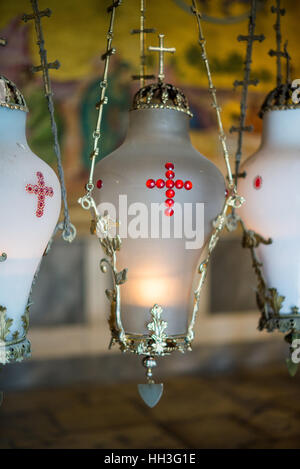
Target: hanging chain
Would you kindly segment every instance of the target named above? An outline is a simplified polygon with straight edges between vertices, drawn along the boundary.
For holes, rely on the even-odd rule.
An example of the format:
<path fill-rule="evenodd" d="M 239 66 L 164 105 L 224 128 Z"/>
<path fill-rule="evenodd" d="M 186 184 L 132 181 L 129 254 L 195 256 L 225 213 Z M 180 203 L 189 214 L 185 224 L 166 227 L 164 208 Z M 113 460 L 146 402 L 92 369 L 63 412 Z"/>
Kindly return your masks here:
<path fill-rule="evenodd" d="M 206 49 L 206 39 L 204 38 L 202 26 L 201 21 L 202 17 L 199 11 L 195 0 L 192 0 L 192 5 L 191 9 L 196 18 L 198 27 L 199 37 L 198 42 L 201 48 L 202 52 L 202 58 L 204 62 L 206 69 L 208 79 L 209 87 L 209 91 L 211 95 L 213 103 L 212 104 L 216 111 L 217 119 L 219 130 L 219 136 L 221 143 L 228 176 L 229 186 L 230 189 L 234 189 L 234 183 L 231 169 L 230 165 L 229 154 L 226 141 L 226 137 L 223 126 L 221 115 L 221 109 L 218 103 L 217 98 L 216 89 L 213 84 L 209 61 L 208 61 Z"/>
<path fill-rule="evenodd" d="M 221 109 L 218 104 L 216 92 L 216 89 L 213 84 L 212 77 L 206 51 L 206 41 L 204 37 L 201 22 L 202 17 L 197 7 L 195 0 L 192 0 L 191 12 L 195 15 L 197 22 L 199 35 L 198 42 L 202 51 L 202 58 L 205 64 L 207 74 L 208 78 L 209 88 L 212 97 L 213 105 L 216 111 L 219 130 L 219 136 L 222 146 L 224 159 L 226 164 L 229 184 L 229 190 L 222 211 L 213 224 L 213 230 L 208 243 L 208 252 L 205 259 L 201 263 L 198 269 L 199 279 L 196 289 L 194 291 L 194 299 L 192 317 L 188 329 L 187 339 L 190 344 L 194 337 L 194 332 L 193 332 L 199 307 L 200 296 L 205 280 L 211 255 L 219 240 L 222 232 L 227 224 L 228 216 L 227 214 L 229 207 L 238 208 L 244 203 L 244 198 L 237 195 L 236 188 L 231 170 L 229 158 L 229 154 L 226 142 L 226 138 L 222 122 L 221 113 Z"/>
<path fill-rule="evenodd" d="M 291 56 L 289 55 L 288 48 L 288 41 L 286 41 L 284 45 L 284 52 L 286 60 L 286 84 L 289 85 L 290 85 L 292 81 L 291 76 Z"/>
<path fill-rule="evenodd" d="M 54 140 L 54 149 L 57 160 L 58 173 L 61 186 L 62 199 L 64 208 L 64 219 L 63 223 L 58 223 L 57 227 L 55 231 L 62 230 L 62 236 L 65 241 L 72 242 L 76 236 L 76 228 L 71 224 L 67 200 L 67 196 L 65 184 L 63 167 L 57 127 L 55 119 L 54 109 L 53 94 L 49 73 L 49 69 L 58 69 L 61 64 L 57 61 L 48 63 L 46 50 L 41 21 L 41 17 L 50 17 L 52 13 L 50 9 L 46 9 L 42 11 L 39 11 L 38 0 L 30 0 L 34 14 L 23 14 L 23 21 L 26 22 L 30 20 L 34 20 L 35 28 L 37 39 L 37 44 L 39 48 L 39 52 L 41 63 L 40 65 L 32 68 L 33 73 L 42 71 L 43 77 L 44 90 L 50 116 L 51 128 Z"/>
<path fill-rule="evenodd" d="M 230 133 L 237 132 L 238 136 L 237 148 L 235 156 L 235 171 L 234 178 L 236 187 L 237 187 L 239 177 L 246 177 L 246 173 L 239 174 L 242 155 L 244 135 L 245 132 L 253 132 L 253 126 L 246 126 L 247 103 L 249 86 L 257 86 L 260 80 L 256 79 L 251 79 L 251 67 L 254 41 L 261 42 L 265 40 L 265 36 L 263 34 L 259 35 L 255 35 L 257 7 L 257 0 L 251 0 L 251 7 L 248 25 L 248 35 L 239 35 L 237 39 L 239 42 L 243 41 L 247 41 L 246 55 L 243 81 L 235 80 L 234 87 L 242 86 L 242 91 L 240 105 L 240 111 L 239 126 L 232 126 L 230 129 Z M 236 215 L 234 207 L 231 214 L 228 216 L 227 227 L 231 231 L 237 228 L 237 223 L 241 219 Z"/>
<path fill-rule="evenodd" d="M 140 25 L 140 88 L 144 87 L 145 83 L 146 68 L 145 45 L 145 4 L 146 0 L 141 0 L 141 4 Z"/>
<path fill-rule="evenodd" d="M 145 28 L 145 24 L 146 0 L 140 0 L 140 29 L 132 29 L 131 34 L 140 34 L 140 71 L 139 75 L 133 75 L 132 78 L 134 80 L 140 80 L 140 88 L 144 88 L 146 80 L 155 79 L 155 75 L 146 75 L 146 48 L 145 44 L 146 40 L 146 34 L 153 33 L 156 31 L 154 28 Z"/>
<path fill-rule="evenodd" d="M 276 7 L 274 6 L 271 7 L 271 12 L 276 14 L 276 23 L 274 24 L 274 28 L 276 32 L 276 38 L 277 50 L 270 50 L 268 54 L 272 57 L 275 56 L 277 61 L 277 78 L 276 76 L 277 83 L 277 87 L 280 87 L 282 83 L 282 77 L 281 58 L 285 56 L 285 52 L 281 50 L 282 41 L 281 28 L 281 16 L 285 16 L 285 9 L 281 9 L 281 0 L 276 0 Z"/>
<path fill-rule="evenodd" d="M 3 253 L 0 254 L 0 263 L 3 262 L 5 262 L 7 259 L 7 254 L 3 252 Z M 0 38 L 0 46 L 1 46 L 5 47 L 7 44 L 7 40 L 4 38 Z M 1 407 L 3 402 L 4 394 L 1 390 L 0 392 L 0 407 Z M 2 367 L 1 366 L 0 371 L 4 368 Z"/>
<path fill-rule="evenodd" d="M 263 34 L 255 36 L 257 6 L 257 0 L 251 0 L 251 9 L 249 17 L 248 30 L 248 36 L 240 35 L 238 37 L 238 42 L 245 41 L 247 42 L 245 66 L 244 69 L 244 79 L 241 81 L 236 80 L 234 83 L 234 87 L 242 86 L 242 92 L 240 106 L 240 114 L 239 125 L 238 127 L 232 126 L 229 133 L 238 132 L 238 138 L 237 149 L 235 157 L 235 185 L 237 186 L 239 177 L 244 177 L 244 175 L 240 175 L 239 172 L 242 154 L 244 132 L 249 132 L 253 131 L 253 126 L 246 126 L 246 116 L 247 108 L 248 90 L 250 85 L 257 86 L 260 80 L 256 79 L 251 79 L 251 70 L 253 47 L 254 41 L 259 41 L 260 43 L 265 40 L 265 36 Z"/>
<path fill-rule="evenodd" d="M 0 256 L 0 262 L 5 262 L 7 259 L 7 254 L 5 253 L 1 253 Z M 0 46 L 4 46 L 3 47 L 7 45 L 7 40 L 4 38 L 0 38 Z"/>
<path fill-rule="evenodd" d="M 263 42 L 265 38 L 264 34 L 259 35 L 255 35 L 257 7 L 257 0 L 251 0 L 251 9 L 249 17 L 248 32 L 248 36 L 238 35 L 238 41 L 247 41 L 245 66 L 244 69 L 244 79 L 241 81 L 236 80 L 233 87 L 242 86 L 242 91 L 240 105 L 240 121 L 238 127 L 232 126 L 229 132 L 238 132 L 238 137 L 237 148 L 235 156 L 235 184 L 237 185 L 239 177 L 246 177 L 246 174 L 239 174 L 239 171 L 243 150 L 244 133 L 253 131 L 253 126 L 246 126 L 247 104 L 249 85 L 258 86 L 259 79 L 251 80 L 251 69 L 254 41 Z M 258 281 L 258 291 L 261 295 L 267 288 L 261 268 L 262 267 L 256 255 L 256 248 L 262 243 L 267 245 L 272 243 L 272 239 L 265 239 L 251 230 L 247 229 L 245 224 L 241 218 L 236 214 L 233 207 L 232 212 L 227 221 L 227 228 L 232 231 L 237 228 L 239 222 L 243 232 L 242 246 L 250 249 L 252 264 L 254 270 Z"/>
<path fill-rule="evenodd" d="M 110 57 L 116 53 L 116 49 L 112 45 L 114 34 L 114 27 L 116 8 L 122 4 L 122 0 L 118 0 L 113 2 L 111 6 L 107 8 L 107 12 L 111 14 L 109 29 L 107 35 L 107 44 L 106 51 L 101 58 L 104 62 L 104 68 L 102 80 L 100 83 L 101 94 L 100 92 L 100 100 L 96 107 L 98 114 L 96 128 L 93 134 L 93 150 L 90 157 L 91 163 L 89 178 L 88 182 L 85 186 L 87 193 L 78 201 L 84 210 L 93 209 L 96 216 L 98 216 L 97 208 L 92 196 L 92 192 L 94 188 L 94 181 L 93 183 L 94 175 L 95 163 L 99 153 L 99 143 L 101 136 L 101 128 L 104 105 L 108 103 L 108 99 L 106 95 L 106 92 L 108 84 L 108 73 Z"/>

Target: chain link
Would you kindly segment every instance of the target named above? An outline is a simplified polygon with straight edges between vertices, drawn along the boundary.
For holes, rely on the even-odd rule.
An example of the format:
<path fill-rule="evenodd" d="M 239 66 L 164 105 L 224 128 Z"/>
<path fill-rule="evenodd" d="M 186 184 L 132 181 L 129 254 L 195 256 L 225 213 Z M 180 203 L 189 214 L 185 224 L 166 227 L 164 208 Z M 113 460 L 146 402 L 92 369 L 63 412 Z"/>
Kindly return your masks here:
<path fill-rule="evenodd" d="M 216 89 L 213 83 L 212 78 L 211 72 L 206 50 L 206 40 L 204 36 L 201 21 L 202 17 L 199 11 L 195 0 L 192 0 L 192 5 L 191 9 L 196 18 L 197 22 L 198 30 L 199 35 L 198 42 L 201 48 L 202 53 L 201 55 L 204 62 L 207 74 L 209 87 L 209 91 L 211 95 L 212 101 L 212 105 L 216 112 L 219 131 L 219 138 L 221 143 L 222 149 L 227 171 L 229 184 L 229 189 L 235 189 L 232 172 L 230 165 L 229 154 L 226 141 L 226 137 L 223 126 L 221 115 L 221 109 L 218 103 L 217 98 Z"/>
<path fill-rule="evenodd" d="M 107 44 L 106 51 L 101 57 L 104 62 L 104 68 L 102 80 L 99 85 L 100 89 L 100 100 L 96 107 L 98 110 L 98 115 L 95 129 L 92 135 L 93 137 L 93 150 L 90 156 L 91 161 L 89 177 L 87 184 L 85 185 L 86 193 L 83 197 L 78 200 L 83 209 L 88 210 L 93 209 L 97 215 L 96 205 L 92 197 L 92 192 L 94 188 L 94 173 L 96 160 L 99 154 L 99 142 L 101 138 L 101 126 L 102 122 L 104 105 L 108 104 L 108 97 L 106 96 L 106 92 L 108 85 L 108 74 L 110 57 L 116 53 L 116 49 L 112 47 L 112 43 L 114 35 L 114 27 L 116 11 L 116 8 L 121 5 L 122 1 L 120 0 L 114 2 L 107 10 L 111 15 L 109 29 L 107 35 Z"/>

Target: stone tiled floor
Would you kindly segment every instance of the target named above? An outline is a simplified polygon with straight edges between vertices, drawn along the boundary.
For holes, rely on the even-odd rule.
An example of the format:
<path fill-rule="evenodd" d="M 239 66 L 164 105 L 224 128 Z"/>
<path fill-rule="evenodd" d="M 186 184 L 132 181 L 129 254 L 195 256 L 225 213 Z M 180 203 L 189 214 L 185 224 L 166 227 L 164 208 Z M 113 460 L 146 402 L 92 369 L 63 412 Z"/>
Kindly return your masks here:
<path fill-rule="evenodd" d="M 201 377 L 181 377 L 169 379 L 165 382 L 165 394 L 156 408 L 148 409 L 139 398 L 135 384 L 127 384 L 107 386 L 91 385 L 21 392 L 7 392 L 0 413 L 0 448 L 103 448 L 107 449 L 130 448 L 270 448 L 300 448 L 300 375 L 293 379 L 289 377 L 285 368 L 278 369 L 265 369 L 226 376 L 205 378 Z"/>

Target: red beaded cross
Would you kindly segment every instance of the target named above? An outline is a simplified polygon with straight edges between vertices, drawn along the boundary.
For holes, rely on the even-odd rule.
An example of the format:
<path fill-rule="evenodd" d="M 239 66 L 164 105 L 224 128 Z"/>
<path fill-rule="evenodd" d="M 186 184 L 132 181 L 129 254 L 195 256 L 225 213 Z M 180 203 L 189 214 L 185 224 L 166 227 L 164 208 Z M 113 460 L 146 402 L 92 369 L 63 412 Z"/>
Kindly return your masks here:
<path fill-rule="evenodd" d="M 175 192 L 174 187 L 177 189 L 182 189 L 183 187 L 187 190 L 191 190 L 193 186 L 191 181 L 182 182 L 184 181 L 180 180 L 181 179 L 174 181 L 175 176 L 174 167 L 174 163 L 166 163 L 165 167 L 167 170 L 165 174 L 166 178 L 166 181 L 162 179 L 158 179 L 156 182 L 154 179 L 148 179 L 146 182 L 146 186 L 150 189 L 154 188 L 155 186 L 160 189 L 167 188 L 165 194 L 167 198 L 165 202 L 166 207 L 168 208 L 164 211 L 166 216 L 171 216 L 175 213 L 172 207 L 174 204 L 174 200 Z"/>
<path fill-rule="evenodd" d="M 41 217 L 43 216 L 44 212 L 45 204 L 45 200 L 46 196 L 53 197 L 54 193 L 53 188 L 51 187 L 47 187 L 46 188 L 43 174 L 41 172 L 37 172 L 36 175 L 37 175 L 38 183 L 37 185 L 27 184 L 26 186 L 26 190 L 27 192 L 32 194 L 37 195 L 38 199 L 37 204 L 36 216 L 40 218 Z"/>

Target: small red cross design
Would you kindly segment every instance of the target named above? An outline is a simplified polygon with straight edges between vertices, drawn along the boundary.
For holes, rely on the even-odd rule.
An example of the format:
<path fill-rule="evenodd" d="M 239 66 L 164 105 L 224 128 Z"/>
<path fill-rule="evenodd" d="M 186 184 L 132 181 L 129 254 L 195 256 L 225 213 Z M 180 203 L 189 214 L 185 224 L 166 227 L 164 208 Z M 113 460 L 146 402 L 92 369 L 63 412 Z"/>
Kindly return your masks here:
<path fill-rule="evenodd" d="M 165 202 L 166 207 L 168 208 L 164 211 L 166 216 L 171 216 L 175 213 L 172 207 L 174 204 L 174 200 L 175 192 L 174 188 L 179 189 L 185 188 L 187 190 L 191 190 L 193 186 L 192 182 L 190 181 L 183 182 L 183 181 L 179 179 L 174 181 L 175 176 L 174 167 L 174 163 L 166 163 L 165 167 L 167 170 L 165 174 L 166 178 L 166 181 L 162 179 L 158 179 L 156 182 L 154 179 L 149 179 L 146 181 L 146 185 L 149 189 L 153 189 L 155 186 L 160 189 L 167 188 L 167 190 L 165 194 L 167 198 Z"/>
<path fill-rule="evenodd" d="M 36 175 L 38 180 L 38 184 L 35 185 L 31 184 L 27 184 L 26 186 L 26 190 L 27 192 L 32 194 L 37 195 L 38 199 L 37 204 L 36 216 L 40 218 L 41 217 L 43 216 L 44 212 L 45 204 L 45 200 L 46 196 L 53 197 L 54 193 L 53 188 L 51 187 L 47 187 L 46 188 L 43 174 L 41 172 L 37 172 Z"/>

